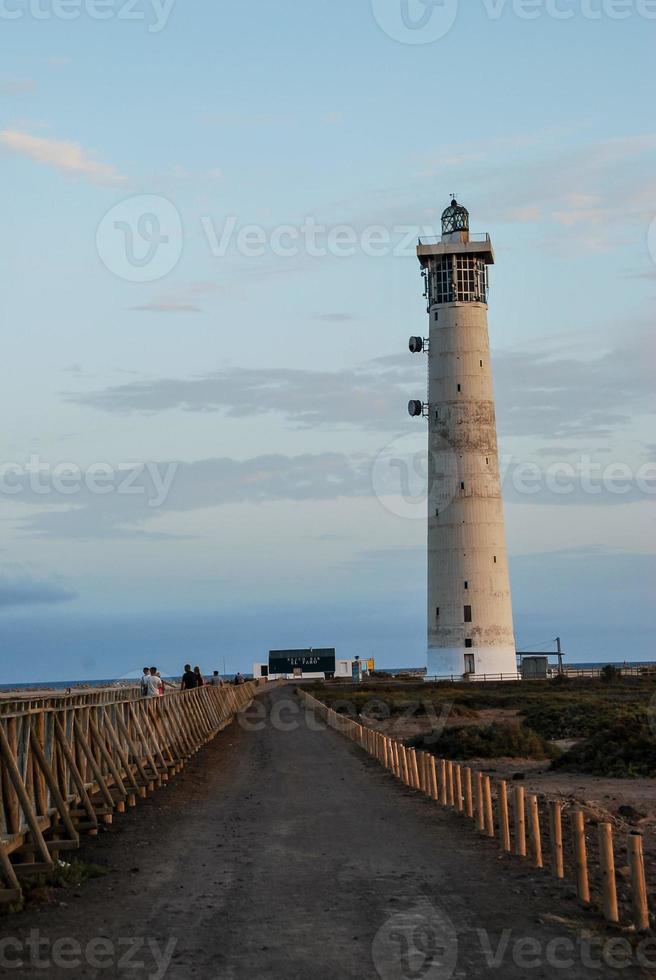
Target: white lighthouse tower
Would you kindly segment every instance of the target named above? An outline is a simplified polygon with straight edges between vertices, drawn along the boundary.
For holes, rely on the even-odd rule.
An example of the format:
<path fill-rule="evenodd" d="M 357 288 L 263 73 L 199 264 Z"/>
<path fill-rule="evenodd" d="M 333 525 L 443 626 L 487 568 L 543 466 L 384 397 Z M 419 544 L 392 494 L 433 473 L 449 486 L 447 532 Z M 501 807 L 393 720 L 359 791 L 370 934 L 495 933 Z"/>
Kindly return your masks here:
<path fill-rule="evenodd" d="M 488 281 L 487 266 L 495 262 L 490 236 L 469 236 L 469 212 L 454 200 L 442 216 L 442 239 L 420 239 L 417 251 L 426 285 L 429 320 L 428 339 L 413 337 L 410 341 L 410 352 L 428 354 L 429 374 L 428 403 L 413 400 L 409 407 L 411 416 L 427 416 L 429 432 L 428 553 L 428 677 L 502 676 L 509 679 L 518 677 L 501 492 L 492 373 L 487 320 Z"/>

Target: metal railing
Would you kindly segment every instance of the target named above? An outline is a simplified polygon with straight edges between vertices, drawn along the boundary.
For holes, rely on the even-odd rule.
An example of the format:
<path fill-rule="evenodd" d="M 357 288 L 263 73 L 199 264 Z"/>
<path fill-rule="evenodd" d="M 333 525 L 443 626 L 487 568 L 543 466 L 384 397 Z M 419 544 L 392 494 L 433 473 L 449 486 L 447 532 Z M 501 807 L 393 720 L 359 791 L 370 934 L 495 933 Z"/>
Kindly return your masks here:
<path fill-rule="evenodd" d="M 424 246 L 442 244 L 442 236 L 435 236 L 421 237 L 418 238 L 418 244 Z M 484 243 L 490 243 L 491 239 L 489 234 L 470 234 L 468 238 L 468 242 L 477 244 Z M 467 244 L 467 242 L 457 243 L 458 244 Z"/>

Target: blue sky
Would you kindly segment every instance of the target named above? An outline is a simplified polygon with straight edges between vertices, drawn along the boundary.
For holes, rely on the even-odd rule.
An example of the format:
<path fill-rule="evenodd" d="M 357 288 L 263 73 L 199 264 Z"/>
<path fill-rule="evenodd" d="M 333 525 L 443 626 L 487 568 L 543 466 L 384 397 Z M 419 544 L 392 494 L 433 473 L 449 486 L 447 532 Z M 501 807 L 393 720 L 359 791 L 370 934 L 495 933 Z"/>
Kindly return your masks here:
<path fill-rule="evenodd" d="M 373 653 L 384 665 L 422 664 L 425 653 L 425 539 L 421 480 L 413 477 L 426 432 L 406 416 L 405 403 L 425 392 L 425 363 L 407 354 L 407 337 L 425 330 L 424 300 L 412 240 L 434 226 L 453 191 L 471 208 L 473 231 L 491 233 L 498 257 L 492 280 L 490 318 L 517 634 L 520 647 L 545 645 L 559 633 L 572 660 L 653 658 L 655 440 L 652 312 L 656 281 L 656 131 L 653 126 L 655 6 L 646 0 L 445 1 L 432 9 L 419 0 L 298 3 L 159 2 L 8 0 L 1 6 L 0 159 L 5 185 L 0 271 L 4 344 L 0 468 L 0 681 L 124 675 L 153 660 L 172 673 L 186 660 L 246 670 L 272 646 L 337 645 L 342 654 Z M 410 473 L 410 498 L 398 480 Z"/>

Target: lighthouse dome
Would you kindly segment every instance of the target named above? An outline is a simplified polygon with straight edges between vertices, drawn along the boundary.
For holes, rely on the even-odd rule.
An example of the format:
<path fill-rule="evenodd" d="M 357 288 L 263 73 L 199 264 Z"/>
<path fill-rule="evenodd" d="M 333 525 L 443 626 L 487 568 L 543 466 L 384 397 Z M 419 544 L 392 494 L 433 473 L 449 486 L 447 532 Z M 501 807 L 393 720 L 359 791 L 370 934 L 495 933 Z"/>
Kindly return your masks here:
<path fill-rule="evenodd" d="M 444 235 L 463 231 L 469 231 L 469 212 L 465 207 L 459 204 L 454 197 L 449 207 L 442 213 L 442 231 Z"/>

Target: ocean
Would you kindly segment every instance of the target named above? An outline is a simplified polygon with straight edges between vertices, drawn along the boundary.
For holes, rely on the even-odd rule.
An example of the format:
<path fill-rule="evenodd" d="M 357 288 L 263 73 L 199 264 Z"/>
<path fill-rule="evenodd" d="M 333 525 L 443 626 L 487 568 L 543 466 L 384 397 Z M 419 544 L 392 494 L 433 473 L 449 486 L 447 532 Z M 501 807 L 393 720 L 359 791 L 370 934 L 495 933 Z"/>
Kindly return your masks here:
<path fill-rule="evenodd" d="M 110 687 L 118 684 L 122 686 L 139 683 L 140 678 L 113 678 L 113 679 L 50 681 L 35 681 L 26 683 L 6 684 L 0 684 L 0 692 L 23 691 L 37 689 L 65 690 L 69 688 L 90 687 Z M 578 669 L 600 669 L 610 663 L 618 667 L 627 667 L 656 666 L 656 661 L 613 661 L 578 663 L 571 663 L 565 660 L 565 666 Z M 387 668 L 380 665 L 379 670 L 393 675 L 409 672 L 421 672 L 426 668 L 414 667 Z M 230 681 L 234 678 L 235 674 L 225 674 L 225 679 Z M 246 673 L 242 675 L 247 679 L 251 679 L 253 674 Z"/>

